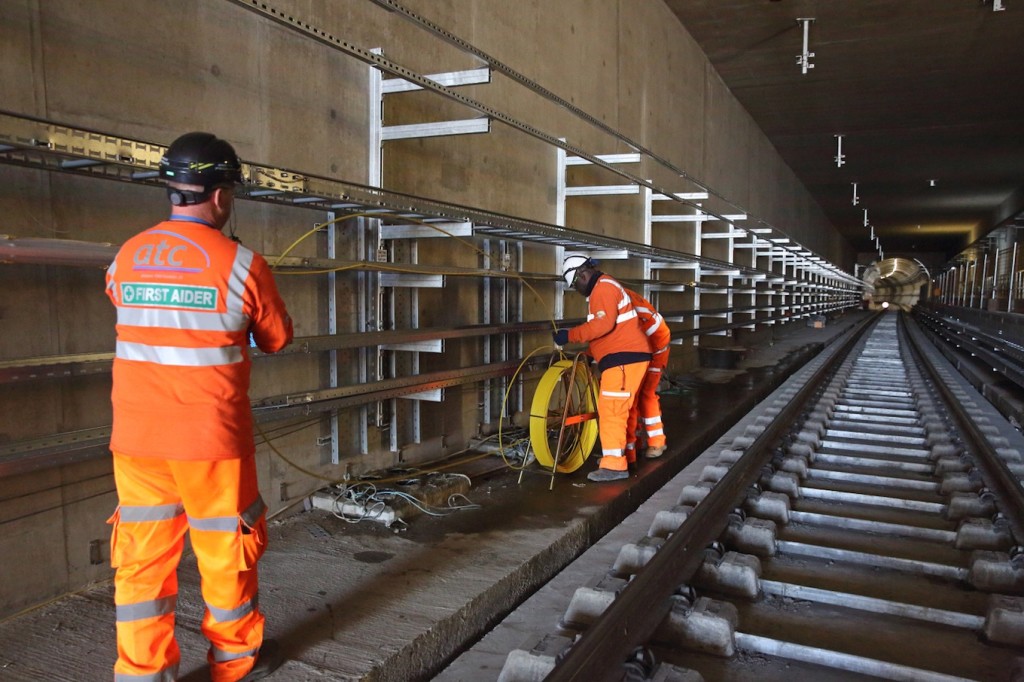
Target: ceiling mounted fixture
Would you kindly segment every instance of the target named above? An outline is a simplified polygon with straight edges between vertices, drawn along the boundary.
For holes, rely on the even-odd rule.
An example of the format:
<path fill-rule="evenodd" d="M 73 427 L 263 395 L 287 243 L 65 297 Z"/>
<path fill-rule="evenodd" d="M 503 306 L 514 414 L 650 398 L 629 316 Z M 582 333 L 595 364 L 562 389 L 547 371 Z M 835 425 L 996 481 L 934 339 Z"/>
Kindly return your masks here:
<path fill-rule="evenodd" d="M 929 186 L 932 187 L 936 187 L 936 182 L 938 182 L 934 179 L 930 179 L 929 182 Z"/>
<path fill-rule="evenodd" d="M 853 192 L 852 203 L 853 206 L 857 206 L 859 202 L 859 198 L 857 194 L 857 182 L 852 183 L 853 188 Z"/>
<path fill-rule="evenodd" d="M 842 167 L 845 163 L 845 156 L 842 151 L 842 140 L 845 135 L 839 134 L 834 135 L 837 139 L 837 153 L 834 158 L 837 167 Z"/>
<path fill-rule="evenodd" d="M 869 226 L 868 211 L 867 209 L 863 209 L 863 224 L 865 227 Z"/>
<path fill-rule="evenodd" d="M 993 11 L 1002 11 L 1006 9 L 1003 5 L 1001 0 L 993 0 Z"/>
<path fill-rule="evenodd" d="M 798 18 L 797 22 L 803 25 L 803 46 L 802 53 L 797 56 L 797 63 L 801 68 L 801 73 L 805 75 L 808 71 L 814 67 L 810 60 L 815 56 L 815 53 L 809 51 L 809 27 L 811 22 L 816 20 L 813 18 Z"/>

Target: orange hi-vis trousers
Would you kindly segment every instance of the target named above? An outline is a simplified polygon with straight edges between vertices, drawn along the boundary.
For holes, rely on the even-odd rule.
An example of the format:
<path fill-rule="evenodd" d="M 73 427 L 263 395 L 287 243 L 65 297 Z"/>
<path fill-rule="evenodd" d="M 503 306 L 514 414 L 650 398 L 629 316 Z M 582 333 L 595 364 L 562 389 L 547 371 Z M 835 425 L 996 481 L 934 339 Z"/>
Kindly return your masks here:
<path fill-rule="evenodd" d="M 116 568 L 115 593 L 118 658 L 114 667 L 114 682 L 160 682 L 176 680 L 180 654 L 174 633 L 178 566 L 187 530 L 197 559 L 206 609 L 201 629 L 211 644 L 207 657 L 213 682 L 236 682 L 251 670 L 263 639 L 264 619 L 258 608 L 257 562 L 266 546 L 266 507 L 259 493 L 254 458 L 219 460 L 171 460 L 126 456 L 115 452 L 113 462 L 119 505 L 112 518 L 111 563 Z"/>
<path fill-rule="evenodd" d="M 657 393 L 657 388 L 660 383 L 663 370 L 668 366 L 669 352 L 669 345 L 652 353 L 652 359 L 640 389 L 628 429 L 629 439 L 629 444 L 635 444 L 638 421 L 642 426 L 646 434 L 648 448 L 664 447 L 667 443 L 664 431 L 659 397 Z"/>
<path fill-rule="evenodd" d="M 630 415 L 640 387 L 647 372 L 649 362 L 645 361 L 607 368 L 601 372 L 599 394 L 597 403 L 599 423 L 599 435 L 602 446 L 602 458 L 599 464 L 600 468 L 621 471 L 627 470 L 631 452 L 627 448 L 627 429 Z"/>

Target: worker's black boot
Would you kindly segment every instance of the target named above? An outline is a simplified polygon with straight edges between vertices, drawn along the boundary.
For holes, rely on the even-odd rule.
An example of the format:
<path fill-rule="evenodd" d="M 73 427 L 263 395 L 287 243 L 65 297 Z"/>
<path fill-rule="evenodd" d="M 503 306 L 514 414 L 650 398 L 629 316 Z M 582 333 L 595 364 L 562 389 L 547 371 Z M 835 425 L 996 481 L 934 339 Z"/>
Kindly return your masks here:
<path fill-rule="evenodd" d="M 629 471 L 618 471 L 600 468 L 589 473 L 587 477 L 589 480 L 597 482 L 604 482 L 627 479 L 629 478 Z"/>
<path fill-rule="evenodd" d="M 266 677 L 273 673 L 284 662 L 284 657 L 279 644 L 276 640 L 269 639 L 264 641 L 258 652 L 254 666 L 247 675 L 242 678 L 239 682 L 252 682 Z"/>

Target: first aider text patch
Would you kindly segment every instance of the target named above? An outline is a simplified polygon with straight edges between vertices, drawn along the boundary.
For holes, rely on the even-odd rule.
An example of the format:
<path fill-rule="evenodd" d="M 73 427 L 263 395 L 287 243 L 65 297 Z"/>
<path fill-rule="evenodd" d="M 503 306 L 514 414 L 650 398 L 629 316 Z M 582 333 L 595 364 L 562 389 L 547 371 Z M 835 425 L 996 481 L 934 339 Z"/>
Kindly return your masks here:
<path fill-rule="evenodd" d="M 205 287 L 180 285 L 139 283 L 121 283 L 121 302 L 126 305 L 150 307 L 182 308 L 200 310 L 217 310 L 218 290 L 213 287 Z"/>

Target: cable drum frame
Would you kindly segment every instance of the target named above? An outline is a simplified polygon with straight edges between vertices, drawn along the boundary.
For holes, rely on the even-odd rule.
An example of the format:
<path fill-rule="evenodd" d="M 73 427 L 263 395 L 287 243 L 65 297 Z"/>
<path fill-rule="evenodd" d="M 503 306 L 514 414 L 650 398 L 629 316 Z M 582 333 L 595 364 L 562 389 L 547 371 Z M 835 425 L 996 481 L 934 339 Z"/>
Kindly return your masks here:
<path fill-rule="evenodd" d="M 580 352 L 571 359 L 562 359 L 551 363 L 539 381 L 531 404 L 529 424 L 531 446 L 537 463 L 549 469 L 549 489 L 553 489 L 555 473 L 570 473 L 579 469 L 590 455 L 598 438 L 597 404 L 595 382 L 588 365 L 586 353 Z M 557 425 L 558 431 L 554 452 L 551 451 L 551 433 Z M 561 402 L 552 410 L 552 399 Z M 525 469 L 521 469 L 519 477 L 520 484 Z"/>

